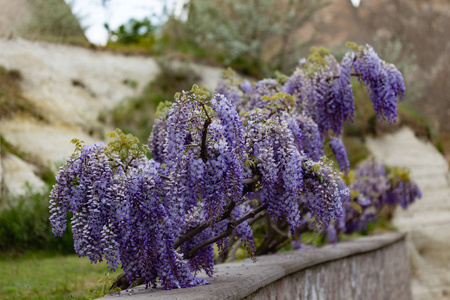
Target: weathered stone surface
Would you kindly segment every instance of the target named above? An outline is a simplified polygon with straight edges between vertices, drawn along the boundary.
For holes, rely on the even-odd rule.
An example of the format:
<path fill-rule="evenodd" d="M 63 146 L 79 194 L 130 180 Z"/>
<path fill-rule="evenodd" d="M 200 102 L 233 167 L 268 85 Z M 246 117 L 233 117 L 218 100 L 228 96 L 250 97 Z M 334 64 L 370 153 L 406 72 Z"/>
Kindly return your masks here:
<path fill-rule="evenodd" d="M 209 299 L 359 299 L 388 299 L 405 300 L 410 299 L 409 266 L 404 241 L 404 234 L 396 233 L 391 233 L 363 238 L 327 246 L 322 248 L 288 252 L 258 257 L 256 264 L 248 260 L 217 265 L 214 277 L 208 279 L 203 273 L 200 277 L 207 278 L 211 283 L 210 285 L 184 289 L 164 291 L 159 289 L 153 291 L 145 290 L 143 285 L 133 288 L 133 299 Z M 113 299 L 110 295 L 102 299 Z M 121 292 L 125 294 L 130 292 Z"/>
<path fill-rule="evenodd" d="M 416 138 L 411 130 L 406 127 L 397 132 L 380 138 L 371 138 L 367 140 L 367 146 L 374 156 L 390 166 L 408 167 L 411 171 L 411 178 L 417 182 L 423 193 L 423 198 L 416 202 L 407 210 L 397 209 L 393 221 L 395 226 L 402 231 L 408 232 L 408 250 L 411 262 L 412 274 L 412 288 L 414 299 L 450 299 L 450 293 L 450 238 L 450 233 L 448 229 L 450 225 L 450 194 L 449 169 L 445 159 L 430 143 L 422 141 Z"/>
<path fill-rule="evenodd" d="M 21 86 L 25 96 L 45 114 L 46 119 L 52 122 L 59 122 L 84 128 L 96 125 L 99 113 L 108 111 L 127 97 L 138 95 L 146 84 L 154 78 L 159 72 L 159 67 L 153 58 L 134 56 L 127 56 L 66 45 L 16 39 L 0 39 L 0 64 L 6 68 L 19 70 L 24 79 Z M 125 80 L 137 82 L 137 88 L 135 89 L 123 83 Z"/>
<path fill-rule="evenodd" d="M 6 68 L 19 70 L 23 78 L 21 86 L 24 96 L 45 116 L 45 121 L 35 119 L 25 114 L 17 114 L 11 119 L 0 119 L 0 133 L 6 141 L 16 148 L 37 160 L 39 166 L 64 162 L 73 151 L 74 147 L 69 141 L 75 137 L 89 144 L 100 141 L 101 133 L 114 130 L 114 128 L 106 128 L 98 121 L 100 114 L 107 114 L 120 102 L 140 94 L 147 83 L 153 80 L 159 74 L 160 69 L 154 58 L 141 56 L 127 56 L 103 51 L 99 51 L 66 45 L 19 39 L 0 38 L 0 65 Z M 191 66 L 201 77 L 199 85 L 214 89 L 223 69 L 195 64 Z M 10 191 L 23 189 L 20 181 L 8 183 Z M 137 82 L 137 88 L 124 84 L 126 80 Z M 154 112 L 148 112 L 151 119 Z M 2 176 L 8 176 L 5 169 Z"/>
<path fill-rule="evenodd" d="M 10 143 L 20 150 L 20 151 L 29 155 L 31 159 L 36 161 L 41 165 L 47 165 L 54 167 L 56 163 L 63 163 L 74 150 L 74 145 L 70 143 L 71 139 L 76 138 L 84 141 L 89 145 L 98 141 L 80 128 L 75 126 L 71 126 L 63 123 L 58 123 L 50 124 L 33 119 L 26 116 L 18 116 L 9 120 L 0 120 L 0 134 Z M 9 171 L 5 170 L 5 173 Z"/>
<path fill-rule="evenodd" d="M 86 40 L 85 36 L 76 16 L 71 11 L 70 5 L 63 0 L 50 1 L 46 0 L 42 1 L 34 0 L 0 0 L 0 37 L 6 37 L 10 38 L 19 36 L 23 37 L 34 38 L 38 37 L 40 32 L 35 25 L 44 23 L 43 27 L 45 34 L 45 38 L 50 38 L 51 34 L 48 27 L 51 22 L 54 31 L 53 39 L 58 40 L 62 40 L 69 37 L 72 39 L 82 41 Z M 45 12 L 39 8 L 47 8 Z M 65 26 L 62 31 L 60 26 Z"/>
<path fill-rule="evenodd" d="M 34 191 L 42 191 L 46 188 L 44 182 L 36 175 L 37 171 L 35 166 L 30 164 L 16 156 L 10 153 L 0 155 L 0 195 L 7 191 L 2 190 L 5 186 L 9 188 L 14 196 L 26 195 L 27 190 L 27 186 Z"/>
<path fill-rule="evenodd" d="M 0 16 L 0 36 L 14 36 L 22 33 L 25 26 L 31 19 L 31 12 L 26 0 L 17 0 L 13 1 L 5 0 L 0 0 L 0 5 L 1 9 Z"/>

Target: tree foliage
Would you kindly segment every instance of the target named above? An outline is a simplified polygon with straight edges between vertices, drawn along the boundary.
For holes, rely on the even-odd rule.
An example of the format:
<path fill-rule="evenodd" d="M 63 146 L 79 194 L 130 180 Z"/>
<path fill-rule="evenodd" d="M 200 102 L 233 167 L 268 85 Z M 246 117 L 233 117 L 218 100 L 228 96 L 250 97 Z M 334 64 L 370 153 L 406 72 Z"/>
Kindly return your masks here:
<path fill-rule="evenodd" d="M 184 25 L 183 34 L 194 42 L 208 49 L 218 50 L 225 55 L 225 65 L 242 60 L 248 61 L 259 71 L 268 74 L 272 69 L 285 70 L 294 68 L 307 40 L 300 38 L 299 30 L 304 23 L 310 19 L 315 12 L 327 4 L 325 0 L 289 0 L 283 1 L 265 0 L 238 1 L 234 0 L 197 0 L 188 2 L 188 19 Z"/>
<path fill-rule="evenodd" d="M 144 18 L 143 20 L 130 19 L 127 24 L 120 25 L 116 30 L 111 30 L 108 24 L 103 25 L 108 30 L 109 38 L 109 42 L 121 43 L 126 45 L 135 44 L 140 44 L 147 47 L 151 47 L 155 42 L 155 34 L 156 26 L 152 24 L 148 18 Z"/>

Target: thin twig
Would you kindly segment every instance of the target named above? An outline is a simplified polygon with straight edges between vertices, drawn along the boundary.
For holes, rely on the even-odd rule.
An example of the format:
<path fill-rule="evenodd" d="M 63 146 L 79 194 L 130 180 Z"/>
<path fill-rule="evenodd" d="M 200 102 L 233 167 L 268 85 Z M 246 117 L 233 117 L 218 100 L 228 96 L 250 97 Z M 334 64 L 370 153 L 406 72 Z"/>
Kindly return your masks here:
<path fill-rule="evenodd" d="M 201 101 L 200 103 L 205 113 L 207 119 L 205 121 L 203 125 L 202 134 L 202 139 L 201 146 L 200 157 L 203 161 L 205 164 L 207 160 L 207 147 L 206 142 L 208 127 L 212 122 L 211 118 L 209 116 L 207 110 L 205 106 Z"/>
<path fill-rule="evenodd" d="M 270 226 L 276 233 L 277 233 L 281 236 L 286 238 L 288 237 L 287 233 L 282 231 L 272 222 L 271 221 Z"/>
<path fill-rule="evenodd" d="M 243 179 L 243 184 L 248 184 L 246 185 L 252 184 L 258 182 L 258 181 L 260 178 L 260 176 L 255 176 L 255 178 L 249 178 Z"/>
<path fill-rule="evenodd" d="M 262 211 L 264 212 L 261 212 L 252 219 L 249 223 L 250 227 L 251 226 L 257 221 L 262 218 L 266 215 L 266 212 Z"/>
<path fill-rule="evenodd" d="M 256 255 L 259 255 L 267 253 L 267 250 L 270 248 L 273 241 L 276 237 L 276 233 L 269 225 L 268 233 L 267 237 L 265 238 L 263 242 L 256 250 Z M 267 219 L 268 219 L 267 223 L 269 224 L 270 222 L 270 217 L 271 216 L 267 215 Z"/>
<path fill-rule="evenodd" d="M 211 124 L 211 120 L 210 119 L 206 119 L 208 120 L 205 120 L 202 131 L 202 141 L 201 146 L 200 157 L 203 161 L 205 164 L 207 161 L 207 147 L 206 142 L 208 126 Z"/>
<path fill-rule="evenodd" d="M 237 251 L 240 247 L 242 243 L 242 240 L 235 241 L 237 242 L 233 244 L 232 249 L 229 254 L 227 259 L 225 260 L 226 262 L 233 261 L 236 259 L 236 253 Z"/>
<path fill-rule="evenodd" d="M 290 239 L 288 238 L 286 238 L 282 241 L 278 242 L 278 244 L 274 245 L 275 246 L 270 249 L 269 248 L 269 253 L 271 252 L 275 253 L 279 251 L 281 249 L 286 246 L 290 243 Z"/>
<path fill-rule="evenodd" d="M 167 181 L 171 181 L 171 178 L 167 176 L 160 174 L 158 174 L 161 178 Z"/>

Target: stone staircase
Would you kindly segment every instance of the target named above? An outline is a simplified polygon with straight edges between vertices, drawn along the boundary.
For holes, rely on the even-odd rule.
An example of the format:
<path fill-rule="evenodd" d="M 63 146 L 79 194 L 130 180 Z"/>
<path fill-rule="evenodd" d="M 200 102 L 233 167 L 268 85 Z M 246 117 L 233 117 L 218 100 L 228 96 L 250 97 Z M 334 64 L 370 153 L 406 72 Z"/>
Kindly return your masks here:
<path fill-rule="evenodd" d="M 397 209 L 393 222 L 398 229 L 408 233 L 408 249 L 411 263 L 412 277 L 412 291 L 414 299 L 420 300 L 433 299 L 450 299 L 450 177 L 449 168 L 446 160 L 432 144 L 418 139 L 410 128 L 403 128 L 397 132 L 380 138 L 367 138 L 367 145 L 374 157 L 382 161 L 389 166 L 407 167 L 410 171 L 412 179 L 418 184 L 424 196 L 407 210 Z"/>

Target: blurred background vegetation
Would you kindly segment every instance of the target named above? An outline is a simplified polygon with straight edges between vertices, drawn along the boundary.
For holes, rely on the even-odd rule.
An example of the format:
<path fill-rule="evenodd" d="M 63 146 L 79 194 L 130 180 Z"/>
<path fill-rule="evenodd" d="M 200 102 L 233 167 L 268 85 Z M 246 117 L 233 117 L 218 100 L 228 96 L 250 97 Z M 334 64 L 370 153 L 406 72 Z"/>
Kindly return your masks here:
<path fill-rule="evenodd" d="M 225 68 L 231 67 L 242 76 L 255 80 L 270 76 L 277 70 L 289 75 L 294 71 L 299 59 L 308 55 L 314 34 L 306 36 L 301 35 L 304 25 L 330 3 L 324 0 L 291 0 L 287 1 L 265 0 L 240 1 L 236 0 L 205 0 L 187 1 L 185 7 L 187 14 L 186 19 L 182 20 L 168 13 L 160 24 L 151 18 L 131 19 L 117 28 L 104 24 L 109 33 L 106 46 L 96 46 L 89 43 L 77 18 L 63 0 L 22 0 L 28 5 L 29 13 L 27 25 L 21 27 L 22 36 L 31 39 L 74 44 L 102 51 L 114 51 L 125 54 L 137 54 L 157 57 L 161 72 L 156 79 L 146 85 L 139 96 L 125 99 L 114 109 L 100 114 L 97 119 L 107 126 L 118 127 L 137 136 L 142 143 L 146 143 L 153 121 L 148 112 L 153 112 L 161 101 L 172 100 L 175 92 L 189 88 L 201 78 L 191 67 L 192 61 Z M 64 299 L 70 295 L 77 299 L 85 299 L 90 296 L 87 291 L 106 270 L 105 265 L 90 266 L 87 260 L 74 258 L 73 241 L 70 230 L 61 238 L 53 238 L 48 217 L 48 195 L 55 178 L 53 169 L 39 164 L 38 176 L 46 183 L 46 190 L 37 192 L 30 189 L 25 195 L 15 196 L 2 191 L 0 201 L 0 282 L 7 283 L 0 287 L 0 296 L 9 299 Z M 434 143 L 441 152 L 450 149 L 450 135 L 444 139 L 423 115 L 412 108 L 410 102 L 421 98 L 426 88 L 425 83 L 416 80 L 419 67 L 411 45 L 400 40 L 387 38 L 376 40 L 373 45 L 382 58 L 396 65 L 404 75 L 408 93 L 405 102 L 399 105 L 399 122 L 394 126 L 384 124 L 378 121 L 366 92 L 357 81 L 353 82 L 356 106 L 355 121 L 344 128 L 344 139 L 352 167 L 370 154 L 363 143 L 366 136 L 389 132 L 401 126 L 410 126 L 417 135 Z M 45 113 L 41 111 L 23 95 L 20 89 L 23 74 L 18 70 L 0 67 L 0 119 L 10 118 L 19 113 L 26 113 L 45 122 Z M 15 148 L 1 137 L 1 156 L 10 153 L 26 158 L 26 154 Z M 336 47 L 331 49 L 338 59 L 343 56 L 343 48 Z M 127 80 L 122 83 L 136 89 L 136 81 Z M 51 275 L 58 281 L 48 282 Z M 62 267 L 55 275 L 54 267 Z"/>

